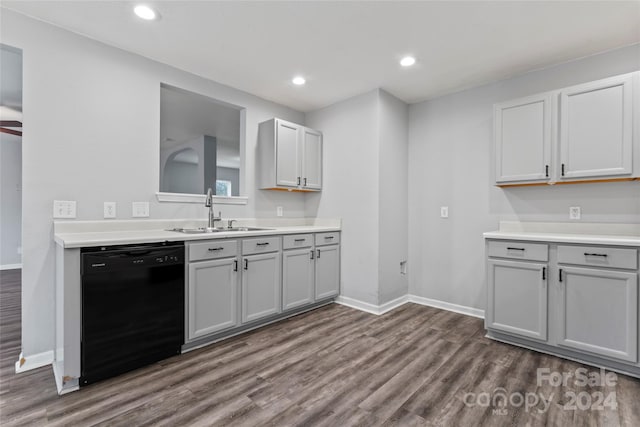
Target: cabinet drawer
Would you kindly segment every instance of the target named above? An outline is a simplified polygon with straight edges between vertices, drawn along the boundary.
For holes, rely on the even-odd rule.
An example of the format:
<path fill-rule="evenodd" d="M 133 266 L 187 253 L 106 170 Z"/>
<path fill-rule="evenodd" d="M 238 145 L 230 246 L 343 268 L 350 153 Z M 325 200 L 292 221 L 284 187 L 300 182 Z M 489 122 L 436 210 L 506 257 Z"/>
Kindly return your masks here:
<path fill-rule="evenodd" d="M 271 237 L 259 238 L 247 239 L 242 241 L 242 254 L 245 255 L 260 253 L 265 253 L 270 252 L 279 251 L 281 246 L 281 237 Z"/>
<path fill-rule="evenodd" d="M 285 235 L 283 238 L 283 249 L 289 249 L 311 247 L 314 241 L 312 234 L 299 234 L 297 235 Z"/>
<path fill-rule="evenodd" d="M 336 244 L 340 243 L 340 232 L 328 232 L 324 233 L 315 233 L 315 245 L 318 246 L 332 244 Z"/>
<path fill-rule="evenodd" d="M 488 246 L 488 256 L 495 257 L 541 261 L 548 261 L 548 244 L 529 243 L 510 241 L 489 241 Z"/>
<path fill-rule="evenodd" d="M 572 246 L 558 245 L 558 263 L 602 267 L 607 267 L 629 269 L 637 269 L 637 249 L 629 248 L 615 248 L 596 246 Z"/>
<path fill-rule="evenodd" d="M 195 261 L 228 257 L 236 256 L 238 251 L 238 240 L 225 240 L 221 241 L 215 240 L 210 240 L 208 241 L 188 244 L 189 252 L 189 261 Z"/>

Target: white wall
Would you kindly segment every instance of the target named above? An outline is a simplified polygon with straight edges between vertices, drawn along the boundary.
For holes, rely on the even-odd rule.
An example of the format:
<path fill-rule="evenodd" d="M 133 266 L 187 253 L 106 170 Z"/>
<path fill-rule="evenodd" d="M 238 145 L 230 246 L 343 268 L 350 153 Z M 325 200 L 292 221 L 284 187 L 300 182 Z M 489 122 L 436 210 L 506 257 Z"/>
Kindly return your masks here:
<path fill-rule="evenodd" d="M 408 290 L 408 276 L 400 273 L 400 262 L 408 259 L 408 192 L 407 188 L 408 150 L 408 105 L 384 91 L 380 89 L 379 94 L 379 217 L 379 291 L 378 304 L 382 304 L 407 294 Z"/>
<path fill-rule="evenodd" d="M 0 267 L 14 267 L 20 264 L 22 258 L 18 251 L 21 246 L 21 214 L 22 192 L 21 176 L 22 164 L 22 144 L 21 137 L 0 132 L 0 169 L 1 173 L 0 180 Z"/>
<path fill-rule="evenodd" d="M 306 126 L 323 131 L 323 191 L 307 195 L 306 216 L 331 217 L 342 217 L 341 256 L 341 295 L 372 304 L 378 304 L 378 229 L 379 222 L 378 201 L 378 89 L 330 106 L 306 115 Z"/>
<path fill-rule="evenodd" d="M 636 182 L 588 184 L 503 189 L 492 186 L 490 169 L 492 150 L 492 105 L 498 102 L 640 69 L 640 44 L 629 47 L 590 57 L 410 106 L 409 121 L 409 263 L 410 293 L 447 302 L 483 309 L 485 305 L 483 232 L 497 229 L 500 220 L 545 221 L 568 221 L 568 206 L 581 206 L 583 222 L 617 222 L 640 223 L 640 185 Z M 450 206 L 450 219 L 439 219 L 439 206 Z"/>
<path fill-rule="evenodd" d="M 0 37 L 3 43 L 23 50 L 24 90 L 23 182 L 24 200 L 23 230 L 22 345 L 25 356 L 54 349 L 54 247 L 52 231 L 52 200 L 77 200 L 78 220 L 102 219 L 104 201 L 117 201 L 118 218 L 131 218 L 131 201 L 150 201 L 151 218 L 206 218 L 205 206 L 156 202 L 155 194 L 158 189 L 159 151 L 160 86 L 162 82 L 246 108 L 246 145 L 242 154 L 245 160 L 245 187 L 249 202 L 246 206 L 218 205 L 224 217 L 262 217 L 275 215 L 275 206 L 283 206 L 286 216 L 304 216 L 304 194 L 256 191 L 254 171 L 258 123 L 276 116 L 295 122 L 303 122 L 304 114 L 226 86 L 97 42 L 3 9 L 0 19 Z"/>

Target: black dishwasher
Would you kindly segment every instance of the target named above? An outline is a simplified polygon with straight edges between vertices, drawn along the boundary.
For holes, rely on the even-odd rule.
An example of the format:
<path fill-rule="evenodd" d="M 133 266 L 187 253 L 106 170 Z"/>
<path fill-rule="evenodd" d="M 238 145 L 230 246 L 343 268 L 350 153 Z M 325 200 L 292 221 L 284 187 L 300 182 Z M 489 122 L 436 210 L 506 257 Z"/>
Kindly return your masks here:
<path fill-rule="evenodd" d="M 81 370 L 80 385 L 82 386 L 129 371 L 179 353 L 184 342 L 184 242 L 165 242 L 161 243 L 85 248 L 81 249 L 81 277 L 82 281 L 81 304 L 82 315 L 81 336 Z"/>

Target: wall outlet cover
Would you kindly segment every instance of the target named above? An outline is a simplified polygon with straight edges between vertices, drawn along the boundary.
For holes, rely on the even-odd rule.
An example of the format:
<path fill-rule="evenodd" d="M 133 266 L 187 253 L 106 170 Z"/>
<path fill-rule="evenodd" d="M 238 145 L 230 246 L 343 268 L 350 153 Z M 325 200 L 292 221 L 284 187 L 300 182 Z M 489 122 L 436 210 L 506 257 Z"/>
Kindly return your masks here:
<path fill-rule="evenodd" d="M 448 206 L 442 206 L 440 209 L 440 214 L 441 218 L 448 218 L 449 214 L 449 211 Z"/>
<path fill-rule="evenodd" d="M 104 218 L 116 218 L 117 213 L 116 210 L 117 207 L 116 202 L 104 202 Z"/>
<path fill-rule="evenodd" d="M 283 215 L 283 208 L 282 206 L 278 206 L 276 210 L 276 213 L 278 217 L 282 217 Z"/>
<path fill-rule="evenodd" d="M 54 200 L 53 205 L 53 218 L 76 218 L 76 201 L 66 201 Z"/>
<path fill-rule="evenodd" d="M 574 220 L 580 220 L 581 218 L 581 208 L 579 207 L 570 207 L 569 214 L 569 219 Z"/>
<path fill-rule="evenodd" d="M 147 202 L 132 202 L 132 217 L 136 218 L 145 217 L 149 217 L 149 203 Z"/>

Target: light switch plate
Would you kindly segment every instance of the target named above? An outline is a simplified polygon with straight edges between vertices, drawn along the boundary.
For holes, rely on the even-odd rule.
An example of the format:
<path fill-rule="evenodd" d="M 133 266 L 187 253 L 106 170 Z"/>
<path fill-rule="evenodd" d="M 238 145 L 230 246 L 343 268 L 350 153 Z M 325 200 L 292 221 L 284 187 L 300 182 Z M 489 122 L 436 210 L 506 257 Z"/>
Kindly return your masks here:
<path fill-rule="evenodd" d="M 76 201 L 64 201 L 54 200 L 53 205 L 53 218 L 76 218 Z"/>
<path fill-rule="evenodd" d="M 117 213 L 116 210 L 116 202 L 104 202 L 104 218 L 116 218 Z"/>
<path fill-rule="evenodd" d="M 283 208 L 282 206 L 278 206 L 276 210 L 276 213 L 278 217 L 282 217 L 283 215 Z"/>
<path fill-rule="evenodd" d="M 440 214 L 441 218 L 448 218 L 449 214 L 449 210 L 447 206 L 442 206 L 440 209 Z"/>
<path fill-rule="evenodd" d="M 581 208 L 579 207 L 570 207 L 569 214 L 569 219 L 574 220 L 580 220 L 581 218 Z"/>
<path fill-rule="evenodd" d="M 132 202 L 132 217 L 136 218 L 137 217 L 149 217 L 149 203 L 147 202 Z"/>

